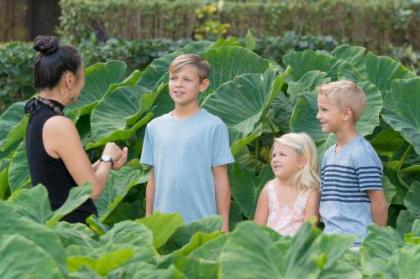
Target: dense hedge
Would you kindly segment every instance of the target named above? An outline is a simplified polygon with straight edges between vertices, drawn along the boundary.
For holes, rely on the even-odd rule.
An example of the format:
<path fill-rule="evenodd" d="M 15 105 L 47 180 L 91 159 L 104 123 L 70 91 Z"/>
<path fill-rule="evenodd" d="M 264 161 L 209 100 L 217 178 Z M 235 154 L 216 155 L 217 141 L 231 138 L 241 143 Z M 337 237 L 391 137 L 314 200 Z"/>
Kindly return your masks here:
<path fill-rule="evenodd" d="M 294 1 L 253 1 L 237 2 L 225 1 L 222 7 L 218 6 L 217 16 L 220 21 L 230 25 L 229 35 L 244 36 L 249 29 L 253 29 L 257 37 L 272 36 L 279 36 L 289 29 L 301 34 L 331 35 L 339 40 L 346 39 L 355 44 L 363 45 L 369 49 L 379 51 L 390 48 L 390 44 L 398 46 L 409 41 L 416 49 L 420 48 L 420 33 L 417 28 L 420 24 L 420 5 L 408 0 L 389 0 L 375 1 L 353 0 L 324 0 L 318 1 L 296 0 Z M 85 0 L 61 0 L 62 13 L 60 29 L 60 33 L 75 43 L 95 31 L 100 38 L 117 37 L 132 40 L 137 39 L 160 38 L 167 38 L 176 39 L 193 37 L 194 28 L 199 24 L 196 13 L 197 8 L 210 1 L 189 1 L 183 0 L 165 1 L 161 0 L 153 1 L 105 0 L 101 1 Z"/>

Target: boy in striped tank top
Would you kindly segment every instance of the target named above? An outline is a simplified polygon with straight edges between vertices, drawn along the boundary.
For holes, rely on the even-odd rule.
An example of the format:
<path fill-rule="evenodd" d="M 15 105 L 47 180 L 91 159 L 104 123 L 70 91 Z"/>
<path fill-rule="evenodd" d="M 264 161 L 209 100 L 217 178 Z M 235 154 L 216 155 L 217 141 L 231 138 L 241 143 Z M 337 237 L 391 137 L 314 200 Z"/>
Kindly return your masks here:
<path fill-rule="evenodd" d="M 387 222 L 388 205 L 385 199 L 382 182 L 382 164 L 374 149 L 365 138 L 357 133 L 356 125 L 366 105 L 366 98 L 363 90 L 352 81 L 346 80 L 341 80 L 322 85 L 317 88 L 318 96 L 318 111 L 317 118 L 320 123 L 322 132 L 336 134 L 336 144 L 330 147 L 324 154 L 321 166 L 321 191 L 320 216 L 325 225 L 324 232 L 330 234 L 350 234 L 358 236 L 354 246 L 359 247 L 367 232 L 367 226 L 373 223 L 384 227 Z"/>

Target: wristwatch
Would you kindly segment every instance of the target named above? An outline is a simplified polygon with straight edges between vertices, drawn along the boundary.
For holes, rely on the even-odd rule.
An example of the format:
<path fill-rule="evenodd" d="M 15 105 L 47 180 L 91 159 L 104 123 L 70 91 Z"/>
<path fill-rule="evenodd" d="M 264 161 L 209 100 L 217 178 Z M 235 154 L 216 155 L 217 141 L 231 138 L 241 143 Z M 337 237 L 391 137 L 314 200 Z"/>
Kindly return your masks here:
<path fill-rule="evenodd" d="M 111 168 L 113 165 L 113 161 L 111 157 L 112 156 L 106 155 L 102 155 L 100 159 L 100 161 L 106 162 L 110 162 L 111 164 Z"/>

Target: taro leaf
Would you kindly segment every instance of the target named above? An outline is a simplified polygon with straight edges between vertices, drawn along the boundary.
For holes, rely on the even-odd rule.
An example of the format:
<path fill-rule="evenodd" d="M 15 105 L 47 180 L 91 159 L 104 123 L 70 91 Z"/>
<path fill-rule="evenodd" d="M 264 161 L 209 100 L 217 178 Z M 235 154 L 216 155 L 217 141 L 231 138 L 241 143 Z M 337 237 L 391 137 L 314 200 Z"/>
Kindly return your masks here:
<path fill-rule="evenodd" d="M 366 49 L 363 47 L 355 46 L 341 45 L 343 46 L 339 46 L 333 50 L 332 54 L 337 58 L 345 61 L 349 63 L 356 69 L 359 76 L 360 77 L 362 76 L 366 78 L 367 77 L 365 59 L 365 55 Z"/>
<path fill-rule="evenodd" d="M 412 183 L 409 190 L 406 195 L 404 199 L 404 204 L 410 212 L 415 214 L 420 217 L 420 182 L 416 181 L 417 182 Z"/>
<path fill-rule="evenodd" d="M 28 218 L 29 218 L 35 222 L 42 224 L 45 224 L 47 220 L 52 216 L 52 212 L 47 190 L 43 185 L 39 184 L 38 185 L 29 189 L 19 189 L 13 192 L 9 199 L 8 198 L 7 203 L 11 205 L 16 209 L 19 214 Z"/>
<path fill-rule="evenodd" d="M 0 273 L 2 279 L 26 278 L 37 279 L 56 279 L 65 278 L 57 263 L 52 256 L 46 252 L 43 248 L 39 246 L 33 241 L 20 235 L 9 235 L 7 236 L 0 237 Z"/>
<path fill-rule="evenodd" d="M 0 151 L 5 151 L 11 146 L 15 143 L 18 142 L 24 138 L 28 121 L 28 117 L 24 116 L 24 109 L 26 102 L 18 102 L 11 105 L 0 117 Z"/>
<path fill-rule="evenodd" d="M 121 269 L 110 274 L 117 275 L 114 277 L 110 276 L 110 278 L 121 278 L 142 279 L 183 279 L 185 278 L 184 274 L 177 269 L 173 264 L 166 269 L 158 268 L 156 265 L 143 262 L 135 262 L 137 263 L 130 264 Z"/>
<path fill-rule="evenodd" d="M 72 272 L 76 271 L 84 267 L 88 267 L 103 277 L 113 270 L 123 265 L 129 261 L 133 257 L 134 253 L 132 248 L 127 247 L 114 250 L 107 253 L 102 253 L 99 257 L 95 258 L 87 256 L 71 256 L 67 258 L 67 262 L 69 271 Z"/>
<path fill-rule="evenodd" d="M 106 63 L 97 63 L 85 69 L 85 85 L 77 102 L 74 104 L 66 108 L 66 114 L 73 115 L 76 119 L 82 115 L 90 113 L 100 99 L 105 96 L 111 84 L 119 83 L 123 80 L 127 67 L 124 61 L 110 61 Z"/>
<path fill-rule="evenodd" d="M 420 279 L 420 269 L 418 264 L 420 261 L 420 245 L 411 245 L 404 247 L 398 251 L 398 260 L 396 264 L 396 268 L 398 272 L 398 278 Z"/>
<path fill-rule="evenodd" d="M 63 271 L 65 268 L 65 256 L 64 249 L 56 233 L 52 230 L 25 217 L 20 217 L 18 213 L 10 206 L 1 201 L 0 202 L 0 237 L 13 234 L 22 236 L 34 242 L 43 250 L 51 256 Z M 26 251 L 28 255 L 32 256 Z"/>
<path fill-rule="evenodd" d="M 360 250 L 361 254 L 361 262 L 363 273 L 367 275 L 372 275 L 378 273 L 386 273 L 391 271 L 391 267 L 389 263 L 389 258 L 400 248 L 404 246 L 404 242 L 399 234 L 393 228 L 389 227 L 381 227 L 374 225 L 368 226 L 368 234 L 363 242 L 362 247 Z"/>
<path fill-rule="evenodd" d="M 268 71 L 263 74 L 245 74 L 238 76 L 231 81 L 225 83 L 221 86 L 203 102 L 203 107 L 212 113 L 220 117 L 228 127 L 229 129 L 240 132 L 244 137 L 248 135 L 253 131 L 257 124 L 265 114 L 274 98 L 279 95 L 287 73 L 276 76 L 276 72 Z"/>
<path fill-rule="evenodd" d="M 296 99 L 301 95 L 305 94 L 314 93 L 317 87 L 323 84 L 330 82 L 331 78 L 328 77 L 326 73 L 317 70 L 313 70 L 306 73 L 297 81 L 288 81 L 288 87 L 287 92 L 292 103 L 296 103 Z"/>
<path fill-rule="evenodd" d="M 405 140 L 412 144 L 417 154 L 420 154 L 420 110 L 418 109 L 420 106 L 420 98 L 418 92 L 420 92 L 420 78 L 412 78 L 414 79 L 394 80 L 391 84 L 391 89 L 389 94 L 384 99 L 385 107 L 384 105 L 383 117 L 384 121 L 388 123 L 393 129 L 401 133 Z"/>
<path fill-rule="evenodd" d="M 153 215 L 137 220 L 137 222 L 143 224 L 151 230 L 153 234 L 153 246 L 157 249 L 164 245 L 168 240 L 178 229 L 184 225 L 181 215 L 177 214 L 166 214 L 155 212 Z"/>
<path fill-rule="evenodd" d="M 52 216 L 47 222 L 47 226 L 54 227 L 58 222 L 62 218 L 66 215 L 70 213 L 75 209 L 81 205 L 90 198 L 92 191 L 92 183 L 87 183 L 81 186 L 72 187 L 66 200 L 62 206 L 53 212 Z"/>
<path fill-rule="evenodd" d="M 11 192 L 21 188 L 25 188 L 31 186 L 31 179 L 29 171 L 29 167 L 27 159 L 25 143 L 23 140 L 19 145 L 12 158 L 9 166 L 8 173 L 8 181 Z"/>
<path fill-rule="evenodd" d="M 352 237 L 325 235 L 321 234 L 320 230 L 313 228 L 311 224 L 307 223 L 302 227 L 296 236 L 292 239 L 282 237 L 275 232 L 264 227 L 258 226 L 250 222 L 244 222 L 233 232 L 227 241 L 220 257 L 220 278 L 320 278 L 323 270 L 333 269 L 354 240 Z M 247 272 L 242 271 L 246 265 Z"/>
<path fill-rule="evenodd" d="M 140 170 L 126 166 L 118 171 L 112 171 L 107 181 L 105 188 L 103 192 L 100 196 L 95 202 L 98 211 L 99 219 L 103 222 L 113 211 L 123 199 L 127 194 L 131 188 L 138 184 L 138 181 L 141 176 Z"/>
<path fill-rule="evenodd" d="M 169 253 L 179 249 L 185 245 L 190 241 L 192 237 L 195 233 L 200 231 L 204 233 L 209 233 L 219 231 L 222 225 L 223 219 L 219 216 L 210 216 L 198 220 L 187 225 L 181 227 L 177 229 L 177 230 L 172 236 L 166 243 L 165 245 L 161 247 L 160 251 L 165 253 Z"/>
<path fill-rule="evenodd" d="M 400 79 L 413 78 L 416 76 L 399 63 L 388 57 L 381 56 L 377 56 L 371 53 L 368 53 L 365 58 L 368 78 L 382 93 L 390 89 L 391 81 L 395 79 Z"/>
<path fill-rule="evenodd" d="M 63 244 L 65 248 L 71 245 L 77 245 L 89 247 L 94 247 L 98 244 L 94 239 L 95 234 L 85 225 L 81 223 L 75 223 L 59 222 L 54 228 L 54 230 L 60 238 L 60 239 Z"/>
<path fill-rule="evenodd" d="M 294 81 L 298 81 L 308 72 L 316 70 L 327 73 L 331 73 L 334 63 L 336 63 L 337 59 L 331 56 L 322 53 L 318 53 L 314 51 L 310 50 L 306 50 L 302 52 L 293 52 L 288 54 L 283 57 L 283 60 L 286 65 L 290 65 L 292 69 L 292 76 Z"/>
<path fill-rule="evenodd" d="M 151 119 L 152 115 L 148 114 L 141 119 L 138 119 L 142 116 L 151 108 L 160 91 L 149 93 L 148 89 L 138 86 L 124 86 L 117 88 L 101 100 L 93 110 L 91 116 L 91 124 L 92 136 L 89 140 L 90 142 L 87 147 L 91 148 L 106 144 L 109 141 L 125 140 L 132 136 L 138 129 L 146 124 Z"/>
<path fill-rule="evenodd" d="M 268 69 L 269 65 L 268 61 L 260 57 L 248 49 L 240 47 L 229 46 L 225 47 L 211 48 L 203 55 L 211 65 L 210 82 L 209 90 L 213 91 L 219 88 L 222 84 L 235 78 L 236 76 L 247 73 L 257 73 L 262 74 Z M 244 85 L 248 86 L 253 84 L 245 82 Z M 247 89 L 246 87 L 241 89 Z"/>
<path fill-rule="evenodd" d="M 230 169 L 229 175 L 231 187 L 232 195 L 234 199 L 239 205 L 243 214 L 249 219 L 253 219 L 258 198 L 261 191 L 264 186 L 269 180 L 273 178 L 271 167 L 267 164 L 257 176 L 252 172 L 245 169 L 238 164 L 234 164 Z"/>

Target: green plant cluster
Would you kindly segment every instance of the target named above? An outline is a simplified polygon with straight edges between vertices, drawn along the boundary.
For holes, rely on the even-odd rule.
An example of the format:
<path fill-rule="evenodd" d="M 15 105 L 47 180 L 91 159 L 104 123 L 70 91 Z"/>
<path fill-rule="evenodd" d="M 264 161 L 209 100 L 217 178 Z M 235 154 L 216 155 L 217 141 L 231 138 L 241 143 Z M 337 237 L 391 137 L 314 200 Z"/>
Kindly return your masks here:
<path fill-rule="evenodd" d="M 273 60 L 264 58 L 252 51 L 257 43 L 251 35 L 241 40 L 234 39 L 192 42 L 170 53 L 157 58 L 142 71 L 134 70 L 127 75 L 127 63 L 115 60 L 86 67 L 86 84 L 77 104 L 65 108 L 65 114 L 74 121 L 84 144 L 93 159 L 97 159 L 103 146 L 110 140 L 129 146 L 129 164 L 121 170 L 112 172 L 102 195 L 95 203 L 98 209 L 98 219 L 89 219 L 89 227 L 58 222 L 61 217 L 89 197 L 90 186 L 76 187 L 63 207 L 53 212 L 49 209 L 47 191 L 41 186 L 30 188 L 31 183 L 27 163 L 24 138 L 28 119 L 23 113 L 24 102 L 13 103 L 0 117 L 0 232 L 0 273 L 5 278 L 12 278 L 21 272 L 39 274 L 46 278 L 91 278 L 106 276 L 111 278 L 211 278 L 336 278 L 338 274 L 347 278 L 410 278 L 419 258 L 420 180 L 420 116 L 418 108 L 420 87 L 420 78 L 397 61 L 385 56 L 378 56 L 361 47 L 345 45 L 338 46 L 331 51 L 307 50 L 287 53 L 283 57 L 284 68 Z M 273 231 L 245 221 L 253 218 L 259 192 L 273 176 L 267 155 L 274 137 L 290 131 L 309 133 L 316 143 L 319 157 L 334 143 L 334 135 L 321 133 L 317 119 L 316 86 L 339 79 L 352 79 L 365 90 L 367 97 L 367 108 L 357 125 L 359 133 L 367 138 L 380 156 L 384 167 L 384 191 L 390 206 L 388 228 L 371 227 L 359 253 L 348 249 L 354 239 L 350 237 L 325 235 L 307 223 L 295 238 L 281 237 Z M 184 53 L 197 53 L 207 59 L 212 66 L 210 88 L 201 95 L 200 105 L 222 119 L 228 127 L 235 164 L 229 166 L 229 178 L 232 194 L 230 217 L 231 234 L 223 235 L 218 231 L 220 218 L 210 217 L 185 226 L 178 215 L 155 215 L 144 219 L 144 188 L 148 172 L 138 164 L 146 125 L 152 119 L 172 110 L 173 106 L 168 93 L 168 66 L 175 57 Z"/>
<path fill-rule="evenodd" d="M 92 65 L 98 62 L 104 62 L 110 59 L 124 60 L 127 64 L 129 71 L 136 69 L 142 70 L 155 59 L 174 51 L 190 42 L 188 39 L 174 41 L 167 39 L 137 40 L 133 41 L 112 38 L 105 42 L 99 42 L 93 33 L 89 38 L 84 39 L 78 46 L 86 66 Z M 33 71 L 33 64 L 36 53 L 32 48 L 32 44 L 24 42 L 13 42 L 0 45 L 0 61 L 2 66 L 0 70 L 0 112 L 4 111 L 7 107 L 17 101 L 26 99 L 35 93 L 32 77 Z M 273 37 L 257 38 L 254 52 L 263 57 L 275 60 L 279 64 L 283 64 L 282 57 L 292 51 L 301 51 L 306 49 L 331 51 L 341 43 L 329 36 L 300 35 L 292 31 L 284 33 L 282 37 Z M 414 72 L 420 74 L 420 51 L 415 49 L 410 44 L 397 47 L 393 47 L 386 54 L 400 61 Z M 246 44 L 240 39 L 240 45 Z"/>
<path fill-rule="evenodd" d="M 194 34 L 193 36 L 195 40 L 200 40 L 205 39 L 214 40 L 226 36 L 231 26 L 227 23 L 221 23 L 219 19 L 220 17 L 220 13 L 223 7 L 223 1 L 217 1 L 217 3 L 210 3 L 203 6 L 197 9 L 196 13 L 198 21 L 194 30 Z"/>
<path fill-rule="evenodd" d="M 107 0 L 103 1 L 83 0 L 61 0 L 62 14 L 59 31 L 62 35 L 69 38 L 74 43 L 79 42 L 93 32 L 105 38 L 114 37 L 129 39 L 167 38 L 176 39 L 192 38 L 195 30 L 199 36 L 225 35 L 228 26 L 229 28 L 227 35 L 244 36 L 250 28 L 258 37 L 273 36 L 280 36 L 286 31 L 292 30 L 300 34 L 331 35 L 340 41 L 346 39 L 355 44 L 361 45 L 376 51 L 388 50 L 393 45 L 399 45 L 410 42 L 416 49 L 420 48 L 420 36 L 417 30 L 420 23 L 420 6 L 416 1 L 398 0 L 367 1 L 361 0 L 332 0 L 312 1 L 302 0 L 292 1 L 188 1 L 184 0 L 166 1 L 149 1 Z M 201 16 L 207 19 L 202 21 Z"/>
<path fill-rule="evenodd" d="M 414 278 L 412 274 L 418 274 L 418 264 L 420 252 L 420 220 L 415 220 L 408 234 L 402 235 L 391 228 L 369 227 L 368 235 L 359 251 L 349 249 L 354 239 L 352 236 L 326 235 L 310 223 L 305 223 L 294 238 L 281 236 L 272 230 L 247 221 L 240 224 L 228 235 L 219 231 L 222 222 L 220 217 L 213 216 L 185 225 L 180 215 L 156 213 L 148 217 L 122 221 L 109 227 L 93 218 L 88 219 L 88 225 L 59 222 L 60 218 L 88 198 L 91 187 L 85 186 L 74 189 L 64 205 L 54 212 L 50 210 L 46 189 L 39 185 L 33 188 L 18 191 L 7 201 L 0 201 L 0 215 L 2 219 L 0 226 L 0 273 L 3 279 L 28 278 L 37 279 L 69 278 L 73 279 L 126 278 L 210 279 L 283 278 L 296 279 L 307 278 Z"/>

